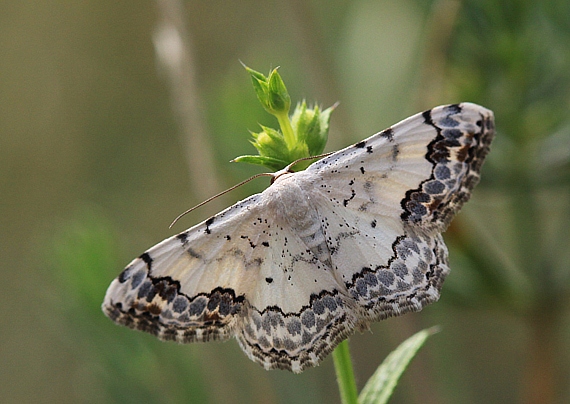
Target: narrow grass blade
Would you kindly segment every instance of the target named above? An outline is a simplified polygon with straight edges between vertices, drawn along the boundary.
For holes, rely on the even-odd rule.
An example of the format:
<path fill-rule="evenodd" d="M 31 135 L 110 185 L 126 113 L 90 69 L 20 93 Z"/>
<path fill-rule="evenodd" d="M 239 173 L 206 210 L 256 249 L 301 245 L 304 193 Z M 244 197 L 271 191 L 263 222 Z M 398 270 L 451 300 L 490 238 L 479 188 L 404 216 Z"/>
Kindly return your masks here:
<path fill-rule="evenodd" d="M 333 357 L 341 399 L 342 404 L 358 404 L 358 395 L 348 344 L 348 340 L 344 340 L 337 346 L 333 352 Z"/>
<path fill-rule="evenodd" d="M 368 381 L 360 394 L 359 399 L 359 404 L 383 404 L 387 402 L 397 384 L 400 377 L 416 353 L 421 347 L 429 336 L 438 331 L 437 326 L 432 328 L 420 331 L 405 341 L 389 354 Z"/>

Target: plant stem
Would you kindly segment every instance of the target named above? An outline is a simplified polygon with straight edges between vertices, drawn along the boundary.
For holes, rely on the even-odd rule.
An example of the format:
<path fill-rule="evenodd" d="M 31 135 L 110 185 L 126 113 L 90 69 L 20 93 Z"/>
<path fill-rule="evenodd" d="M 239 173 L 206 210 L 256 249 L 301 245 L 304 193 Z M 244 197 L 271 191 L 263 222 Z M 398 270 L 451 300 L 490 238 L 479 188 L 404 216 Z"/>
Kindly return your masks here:
<path fill-rule="evenodd" d="M 348 340 L 343 340 L 336 348 L 333 352 L 333 357 L 338 384 L 342 403 L 345 404 L 358 404 L 358 395 L 354 375 L 348 344 Z"/>
<path fill-rule="evenodd" d="M 282 112 L 284 113 L 274 114 L 277 118 L 286 144 L 289 151 L 293 149 L 297 143 L 295 134 L 293 129 L 287 112 Z"/>

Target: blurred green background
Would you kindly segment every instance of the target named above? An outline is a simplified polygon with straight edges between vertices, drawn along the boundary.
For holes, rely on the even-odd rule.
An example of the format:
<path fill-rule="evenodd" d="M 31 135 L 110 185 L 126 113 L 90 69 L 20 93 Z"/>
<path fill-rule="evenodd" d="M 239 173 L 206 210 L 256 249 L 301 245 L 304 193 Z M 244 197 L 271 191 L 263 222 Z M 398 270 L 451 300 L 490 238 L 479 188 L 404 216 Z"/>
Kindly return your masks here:
<path fill-rule="evenodd" d="M 354 143 L 412 114 L 437 105 L 465 101 L 477 102 L 495 111 L 498 133 L 474 195 L 445 236 L 451 250 L 451 273 L 443 289 L 442 300 L 423 311 L 373 325 L 371 333 L 353 335 L 350 342 L 360 389 L 389 351 L 420 329 L 439 324 L 443 331 L 430 338 L 397 387 L 392 403 L 570 403 L 570 62 L 570 2 L 513 0 L 259 1 L 24 1 L 8 0 L 0 3 L 0 250 L 2 262 L 0 289 L 0 393 L 2 402 L 155 402 L 326 403 L 339 401 L 331 357 L 301 375 L 265 370 L 247 359 L 234 341 L 180 346 L 114 325 L 99 309 L 107 286 L 130 260 L 158 241 L 215 213 L 219 209 L 267 186 L 267 180 L 257 180 L 183 218 L 172 231 L 168 223 L 183 210 L 261 170 L 227 162 L 235 156 L 253 153 L 248 130 L 258 130 L 258 123 L 277 126 L 257 101 L 248 76 L 238 60 L 263 73 L 278 65 L 294 101 L 304 98 L 326 107 L 341 101 L 332 118 L 328 151 Z"/>

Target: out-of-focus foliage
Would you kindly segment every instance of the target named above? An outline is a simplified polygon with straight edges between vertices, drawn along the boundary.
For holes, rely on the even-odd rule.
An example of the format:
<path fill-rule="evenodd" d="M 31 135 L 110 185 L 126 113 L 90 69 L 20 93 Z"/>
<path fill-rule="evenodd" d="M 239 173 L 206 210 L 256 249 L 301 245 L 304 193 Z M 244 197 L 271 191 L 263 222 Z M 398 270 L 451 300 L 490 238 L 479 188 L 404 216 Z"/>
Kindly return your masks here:
<path fill-rule="evenodd" d="M 208 402 L 319 403 L 339 400 L 331 360 L 298 376 L 279 371 L 267 372 L 244 357 L 234 341 L 178 347 L 112 324 L 99 310 L 107 285 L 132 258 L 175 231 L 167 228 L 173 216 L 203 199 L 204 183 L 215 181 L 219 191 L 255 173 L 255 167 L 228 163 L 235 156 L 253 153 L 249 130 L 276 124 L 260 107 L 239 59 L 261 69 L 279 66 L 292 98 L 328 106 L 340 102 L 331 119 L 328 150 L 334 150 L 364 138 L 416 112 L 442 103 L 473 101 L 495 111 L 498 132 L 474 195 L 445 236 L 450 248 L 452 271 L 444 286 L 441 301 L 421 312 L 375 324 L 370 332 L 350 338 L 360 389 L 389 351 L 420 329 L 438 324 L 442 327 L 405 371 L 391 403 L 570 402 L 570 357 L 569 338 L 570 236 L 570 5 L 569 1 L 436 0 L 244 2 L 185 2 L 181 14 L 189 39 L 194 89 L 190 101 L 201 120 L 203 146 L 194 147 L 182 129 L 173 90 L 156 58 L 153 40 L 165 2 L 23 2 L 8 0 L 0 5 L 0 192 L 0 254 L 3 260 L 0 388 L 3 402 Z M 267 186 L 261 179 L 233 192 L 225 205 Z M 218 210 L 207 205 L 182 220 L 188 227 Z M 202 171 L 187 168 L 205 160 Z M 212 154 L 215 164 L 208 165 L 204 155 Z"/>

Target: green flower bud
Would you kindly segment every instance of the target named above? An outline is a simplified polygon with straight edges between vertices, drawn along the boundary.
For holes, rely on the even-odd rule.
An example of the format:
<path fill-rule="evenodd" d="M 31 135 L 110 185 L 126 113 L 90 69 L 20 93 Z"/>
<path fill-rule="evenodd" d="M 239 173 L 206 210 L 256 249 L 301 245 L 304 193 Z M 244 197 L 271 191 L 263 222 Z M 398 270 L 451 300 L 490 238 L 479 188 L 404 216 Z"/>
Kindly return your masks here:
<path fill-rule="evenodd" d="M 270 73 L 269 80 L 269 91 L 271 111 L 269 112 L 278 113 L 288 113 L 291 105 L 291 100 L 287 90 L 283 81 L 276 68 Z"/>
<path fill-rule="evenodd" d="M 311 157 L 322 153 L 328 139 L 328 134 L 330 115 L 336 106 L 331 107 L 323 111 L 317 106 L 313 108 L 307 108 L 305 100 L 297 105 L 291 119 L 292 126 L 297 135 L 298 140 L 307 144 L 308 148 L 308 152 Z"/>
<path fill-rule="evenodd" d="M 287 115 L 291 105 L 291 100 L 284 83 L 276 69 L 272 70 L 268 77 L 243 65 L 250 75 L 257 97 L 265 109 L 277 118 L 281 131 L 260 125 L 263 131 L 256 133 L 252 133 L 253 138 L 251 142 L 258 151 L 260 156 L 240 156 L 232 161 L 263 165 L 274 170 L 279 170 L 296 160 L 321 154 L 327 141 L 330 116 L 335 106 L 329 108 L 323 111 L 317 106 L 308 109 L 305 101 L 297 105 L 292 116 Z M 305 169 L 312 161 L 304 161 L 296 165 L 295 169 Z"/>
<path fill-rule="evenodd" d="M 288 150 L 282 134 L 278 131 L 274 129 L 260 125 L 263 131 L 258 133 L 252 133 L 254 139 L 251 143 L 255 146 L 261 156 L 271 157 L 286 161 L 289 156 Z"/>
<path fill-rule="evenodd" d="M 270 113 L 275 115 L 278 114 L 288 113 L 291 103 L 290 97 L 283 81 L 276 68 L 270 72 L 269 77 L 265 77 L 262 73 L 256 71 L 244 65 L 251 77 L 256 94 L 263 107 Z"/>

